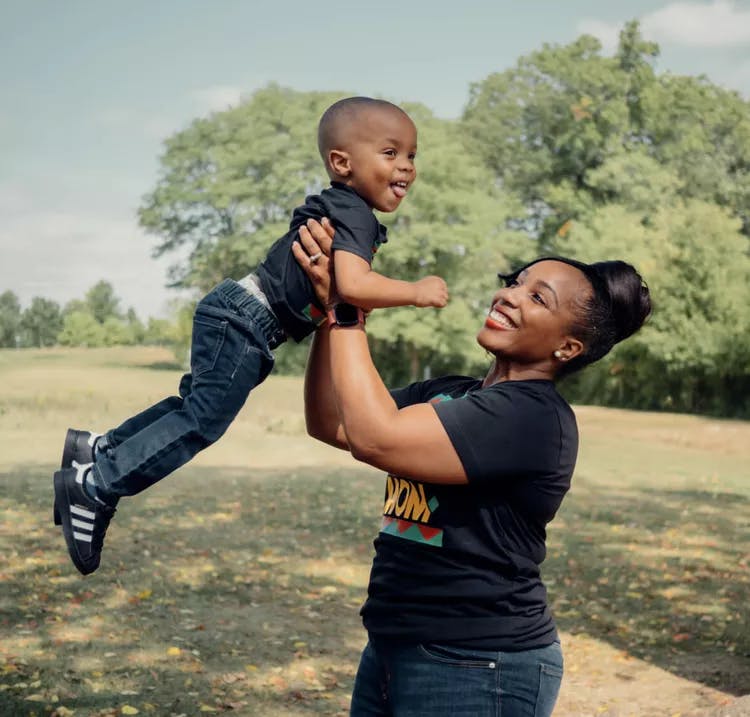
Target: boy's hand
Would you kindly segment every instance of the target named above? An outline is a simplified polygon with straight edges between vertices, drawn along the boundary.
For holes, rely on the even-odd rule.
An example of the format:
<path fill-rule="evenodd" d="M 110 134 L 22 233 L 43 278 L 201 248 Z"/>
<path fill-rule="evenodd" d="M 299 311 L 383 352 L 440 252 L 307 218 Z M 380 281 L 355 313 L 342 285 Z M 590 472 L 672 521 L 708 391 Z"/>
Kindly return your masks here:
<path fill-rule="evenodd" d="M 415 304 L 418 307 L 434 307 L 441 308 L 446 305 L 449 297 L 447 285 L 445 281 L 439 276 L 429 276 L 415 282 L 415 286 L 417 290 L 417 298 Z"/>

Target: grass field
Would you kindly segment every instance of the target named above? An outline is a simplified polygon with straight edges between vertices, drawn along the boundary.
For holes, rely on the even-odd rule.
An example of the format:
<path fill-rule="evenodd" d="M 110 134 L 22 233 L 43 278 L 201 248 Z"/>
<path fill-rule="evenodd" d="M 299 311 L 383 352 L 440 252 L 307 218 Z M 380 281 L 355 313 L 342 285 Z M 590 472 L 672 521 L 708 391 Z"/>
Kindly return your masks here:
<path fill-rule="evenodd" d="M 346 715 L 353 676 L 364 637 L 357 613 L 364 596 L 383 488 L 380 474 L 305 436 L 299 379 L 272 377 L 257 390 L 225 437 L 176 474 L 135 499 L 123 501 L 108 533 L 101 569 L 83 579 L 69 562 L 60 531 L 52 525 L 52 480 L 66 426 L 106 428 L 174 390 L 180 373 L 162 349 L 0 351 L 0 716 L 196 715 L 221 712 L 257 716 Z M 750 691 L 750 423 L 577 407 L 583 443 L 573 489 L 549 531 L 549 553 L 543 571 L 563 640 L 566 672 L 556 716 L 685 717 L 704 714 Z"/>

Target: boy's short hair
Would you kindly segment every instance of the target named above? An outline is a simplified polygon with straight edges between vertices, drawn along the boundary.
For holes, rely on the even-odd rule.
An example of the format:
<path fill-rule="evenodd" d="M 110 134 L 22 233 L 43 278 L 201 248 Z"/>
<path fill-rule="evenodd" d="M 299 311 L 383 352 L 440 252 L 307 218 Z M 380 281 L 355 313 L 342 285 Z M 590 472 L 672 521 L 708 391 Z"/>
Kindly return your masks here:
<path fill-rule="evenodd" d="M 392 103 L 385 100 L 361 96 L 355 96 L 340 100 L 331 105 L 323 114 L 318 124 L 318 147 L 323 161 L 327 164 L 327 153 L 332 149 L 340 147 L 343 132 L 348 125 L 357 119 L 357 115 L 364 110 L 377 109 L 395 110 L 405 115 L 404 110 Z"/>

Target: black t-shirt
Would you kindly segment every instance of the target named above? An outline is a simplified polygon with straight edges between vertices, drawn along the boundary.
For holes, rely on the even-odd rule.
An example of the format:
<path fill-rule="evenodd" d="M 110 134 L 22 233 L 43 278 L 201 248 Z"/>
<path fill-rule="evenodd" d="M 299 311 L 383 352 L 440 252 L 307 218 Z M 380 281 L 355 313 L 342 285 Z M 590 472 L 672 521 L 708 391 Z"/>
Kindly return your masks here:
<path fill-rule="evenodd" d="M 417 403 L 432 402 L 469 478 L 466 485 L 431 484 L 391 475 L 387 476 L 382 528 L 378 537 L 366 601 L 361 612 L 365 627 L 372 636 L 412 642 L 443 642 L 461 646 L 513 651 L 550 645 L 557 637 L 539 567 L 545 557 L 546 524 L 552 520 L 570 484 L 577 454 L 578 434 L 574 413 L 549 380 L 507 381 L 482 389 L 480 380 L 451 375 L 419 383 L 391 392 L 399 408 Z"/>
<path fill-rule="evenodd" d="M 314 330 L 323 313 L 310 282 L 291 252 L 292 242 L 298 239 L 298 229 L 310 218 L 318 220 L 327 217 L 332 221 L 335 231 L 333 250 L 349 251 L 363 258 L 369 263 L 380 245 L 387 241 L 385 227 L 378 222 L 370 207 L 354 190 L 339 182 L 332 182 L 331 187 L 323 190 L 320 195 L 307 196 L 304 204 L 294 210 L 289 231 L 272 245 L 266 257 L 256 270 L 263 290 L 273 310 L 288 336 L 300 341 Z"/>

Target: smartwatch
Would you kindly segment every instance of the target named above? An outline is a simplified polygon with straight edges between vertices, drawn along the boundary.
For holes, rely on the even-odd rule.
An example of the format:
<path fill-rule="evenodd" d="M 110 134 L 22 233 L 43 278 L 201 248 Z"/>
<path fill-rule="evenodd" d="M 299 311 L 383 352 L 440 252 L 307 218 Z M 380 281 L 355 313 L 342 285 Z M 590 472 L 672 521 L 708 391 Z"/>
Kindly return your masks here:
<path fill-rule="evenodd" d="M 333 305 L 328 311 L 328 325 L 346 327 L 355 326 L 359 324 L 364 325 L 365 321 L 364 314 L 361 308 L 351 304 L 342 302 Z"/>

